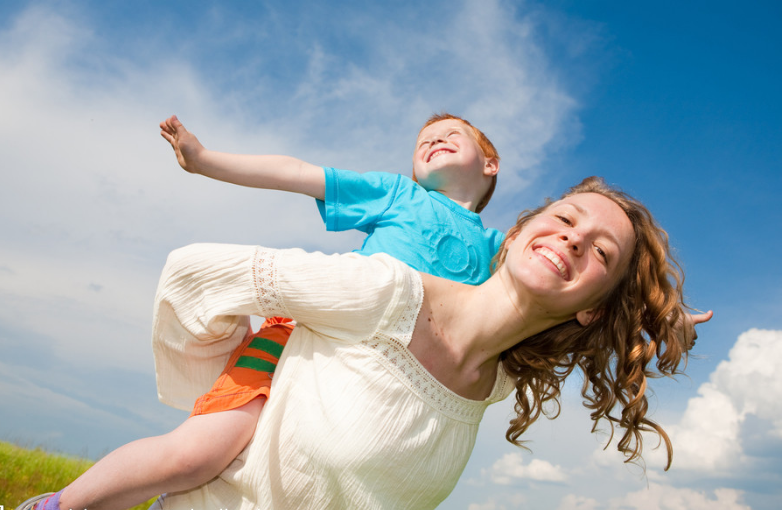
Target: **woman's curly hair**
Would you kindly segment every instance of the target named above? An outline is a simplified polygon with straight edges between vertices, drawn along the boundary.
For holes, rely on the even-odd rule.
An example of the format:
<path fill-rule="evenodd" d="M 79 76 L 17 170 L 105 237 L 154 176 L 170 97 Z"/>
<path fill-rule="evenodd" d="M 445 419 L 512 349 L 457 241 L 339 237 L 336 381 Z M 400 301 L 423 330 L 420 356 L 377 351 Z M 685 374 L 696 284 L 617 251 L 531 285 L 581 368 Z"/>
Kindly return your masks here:
<path fill-rule="evenodd" d="M 612 200 L 624 210 L 633 226 L 636 241 L 627 272 L 598 307 L 595 319 L 585 326 L 571 320 L 519 342 L 500 356 L 503 368 L 516 382 L 516 414 L 506 434 L 507 440 L 521 447 L 520 437 L 542 413 L 554 419 L 559 413 L 561 386 L 567 376 L 577 367 L 585 374 L 581 391 L 585 406 L 592 411 L 593 433 L 602 419 L 608 420 L 613 438 L 615 424 L 625 430 L 616 447 L 625 454 L 626 462 L 640 461 L 642 450 L 642 432 L 653 431 L 666 443 L 668 458 L 666 470 L 671 466 L 672 448 L 670 439 L 660 426 L 646 417 L 648 403 L 646 394 L 648 377 L 673 376 L 692 345 L 683 328 L 686 314 L 682 298 L 683 272 L 671 255 L 667 234 L 656 222 L 645 206 L 623 192 L 609 186 L 600 178 L 590 177 L 568 190 L 561 198 L 583 193 L 598 193 Z M 508 243 L 533 218 L 545 210 L 552 201 L 547 199 L 546 204 L 534 210 L 522 212 L 493 262 L 494 270 L 504 262 Z M 555 413 L 543 409 L 546 403 L 555 403 Z M 619 415 L 611 414 L 618 403 L 621 410 Z M 649 367 L 656 357 L 656 372 Z"/>

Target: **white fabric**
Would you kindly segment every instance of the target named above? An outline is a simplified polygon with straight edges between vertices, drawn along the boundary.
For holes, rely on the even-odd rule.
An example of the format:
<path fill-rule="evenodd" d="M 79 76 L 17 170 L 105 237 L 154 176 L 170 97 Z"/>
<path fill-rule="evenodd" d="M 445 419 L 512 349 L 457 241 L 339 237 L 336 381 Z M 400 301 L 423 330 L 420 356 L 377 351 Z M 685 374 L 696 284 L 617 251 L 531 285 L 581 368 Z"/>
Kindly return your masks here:
<path fill-rule="evenodd" d="M 276 370 L 271 393 L 251 443 L 219 477 L 196 490 L 167 496 L 161 501 L 163 509 L 313 509 L 434 508 L 451 492 L 468 461 L 484 410 L 490 404 L 504 399 L 514 387 L 501 369 L 491 396 L 483 401 L 468 400 L 453 393 L 432 377 L 407 349 L 424 294 L 419 273 L 383 253 L 369 257 L 356 254 L 334 255 L 231 245 L 194 245 L 172 252 L 162 276 L 156 300 L 153 340 L 160 401 L 188 410 L 196 398 L 209 389 L 246 330 L 249 315 L 291 317 L 298 322 Z"/>

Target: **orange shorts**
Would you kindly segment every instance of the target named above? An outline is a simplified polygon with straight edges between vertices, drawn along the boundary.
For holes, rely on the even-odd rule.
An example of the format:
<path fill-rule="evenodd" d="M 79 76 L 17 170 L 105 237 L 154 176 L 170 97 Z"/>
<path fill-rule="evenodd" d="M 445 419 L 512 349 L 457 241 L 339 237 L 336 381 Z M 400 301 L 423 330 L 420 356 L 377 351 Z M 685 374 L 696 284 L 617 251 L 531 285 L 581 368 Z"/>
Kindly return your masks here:
<path fill-rule="evenodd" d="M 213 413 L 237 408 L 260 396 L 269 397 L 272 376 L 284 347 L 294 327 L 291 319 L 274 317 L 266 320 L 256 334 L 250 328 L 242 343 L 232 354 L 224 370 L 211 389 L 196 401 L 191 416 Z"/>

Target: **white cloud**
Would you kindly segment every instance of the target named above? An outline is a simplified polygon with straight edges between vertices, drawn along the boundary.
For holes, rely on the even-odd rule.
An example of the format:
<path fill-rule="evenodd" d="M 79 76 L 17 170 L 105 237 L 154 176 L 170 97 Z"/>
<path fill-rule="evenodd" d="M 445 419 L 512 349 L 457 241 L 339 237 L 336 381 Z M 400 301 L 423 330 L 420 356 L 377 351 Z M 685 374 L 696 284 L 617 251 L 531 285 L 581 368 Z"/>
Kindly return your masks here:
<path fill-rule="evenodd" d="M 550 464 L 549 462 L 538 459 L 531 460 L 529 464 L 525 466 L 522 454 L 517 452 L 506 454 L 494 463 L 491 469 L 490 475 L 492 480 L 495 484 L 504 485 L 512 484 L 521 480 L 528 480 L 552 482 L 560 482 L 565 481 L 567 477 L 561 467 Z"/>
<path fill-rule="evenodd" d="M 493 497 L 489 498 L 484 503 L 470 503 L 467 510 L 513 510 L 527 506 L 529 502 L 527 497 L 522 494 L 516 493 L 497 498 Z"/>
<path fill-rule="evenodd" d="M 596 510 L 600 508 L 599 502 L 591 498 L 569 494 L 564 497 L 560 502 L 557 510 Z"/>
<path fill-rule="evenodd" d="M 106 52 L 83 18 L 38 6 L 24 11 L 0 37 L 0 166 L 4 180 L 0 192 L 0 261 L 0 322 L 27 334 L 31 344 L 43 338 L 62 363 L 94 363 L 150 372 L 149 326 L 155 285 L 167 251 L 196 240 L 318 247 L 327 251 L 345 251 L 356 245 L 358 236 L 326 234 L 311 200 L 232 187 L 185 174 L 176 164 L 170 149 L 158 134 L 157 124 L 176 105 L 199 114 L 190 116 L 202 124 L 217 126 L 216 140 L 252 148 L 256 137 L 278 141 L 282 153 L 287 146 L 270 128 L 241 129 L 215 113 L 219 102 L 202 86 L 189 65 L 174 61 L 147 61 L 143 67 Z"/>
<path fill-rule="evenodd" d="M 628 494 L 620 498 L 612 499 L 607 508 L 611 510 L 722 510 L 751 510 L 749 506 L 742 503 L 742 492 L 734 489 L 722 488 L 715 490 L 713 498 L 704 491 L 700 491 L 684 488 L 677 488 L 655 484 L 650 484 L 649 488 Z"/>
<path fill-rule="evenodd" d="M 468 506 L 468 510 L 500 510 L 504 508 L 504 506 L 500 505 L 493 499 L 489 499 L 487 502 L 481 503 L 473 503 Z"/>
<path fill-rule="evenodd" d="M 743 428 L 748 417 L 752 416 L 769 425 L 765 443 L 777 442 L 782 435 L 782 408 L 777 404 L 782 398 L 782 380 L 778 376 L 778 368 L 782 362 L 782 331 L 775 331 L 752 329 L 740 335 L 727 360 L 721 362 L 710 376 L 710 380 L 699 388 L 697 397 L 691 399 L 681 421 L 675 426 L 670 427 L 669 433 L 674 445 L 674 468 L 701 471 L 709 473 L 734 471 L 751 460 L 745 450 Z"/>

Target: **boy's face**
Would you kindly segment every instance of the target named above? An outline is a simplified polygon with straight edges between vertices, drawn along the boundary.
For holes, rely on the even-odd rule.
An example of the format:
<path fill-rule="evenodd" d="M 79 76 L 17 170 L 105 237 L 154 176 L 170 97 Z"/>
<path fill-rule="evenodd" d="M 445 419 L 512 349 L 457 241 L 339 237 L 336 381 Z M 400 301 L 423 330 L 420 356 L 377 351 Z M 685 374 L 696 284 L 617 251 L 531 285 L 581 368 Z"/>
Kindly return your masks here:
<path fill-rule="evenodd" d="M 455 180 L 479 179 L 484 175 L 492 175 L 490 167 L 491 162 L 486 160 L 480 147 L 474 137 L 471 128 L 459 120 L 453 119 L 446 119 L 432 124 L 424 128 L 419 134 L 413 158 L 413 173 L 417 180 L 424 188 L 429 190 L 438 189 Z"/>

